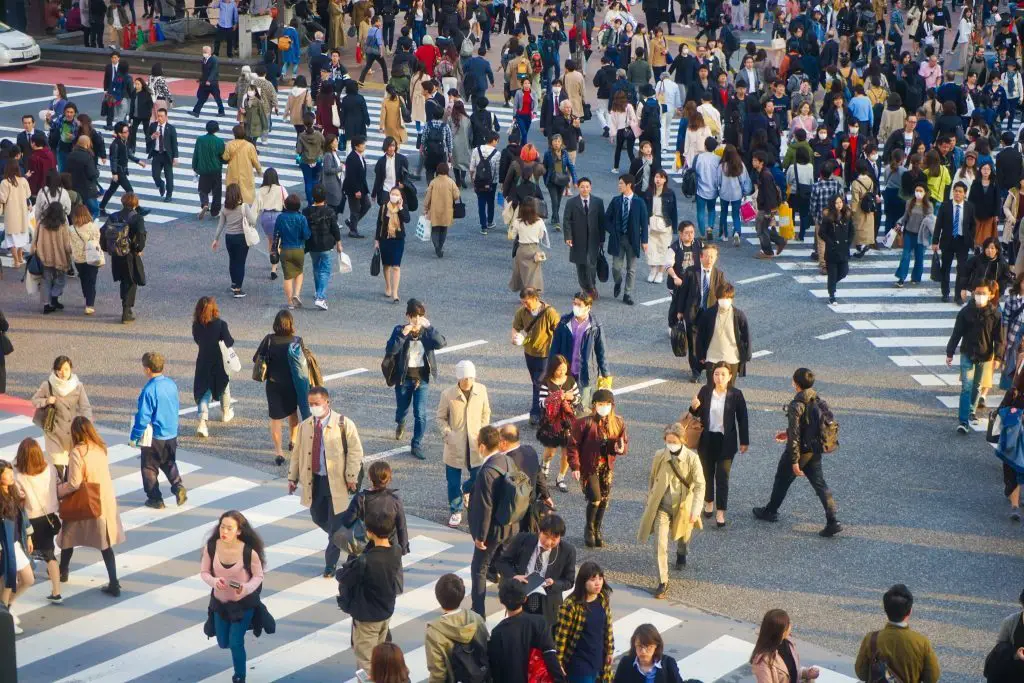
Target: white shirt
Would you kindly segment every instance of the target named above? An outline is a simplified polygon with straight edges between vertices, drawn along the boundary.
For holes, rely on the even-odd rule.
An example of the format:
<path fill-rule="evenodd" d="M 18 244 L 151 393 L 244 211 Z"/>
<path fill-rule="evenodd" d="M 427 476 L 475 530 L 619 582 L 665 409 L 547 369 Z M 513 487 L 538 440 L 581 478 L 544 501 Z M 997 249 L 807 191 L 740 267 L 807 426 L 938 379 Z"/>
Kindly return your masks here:
<path fill-rule="evenodd" d="M 537 562 L 539 554 L 540 560 L 540 566 L 536 572 L 543 577 L 546 573 L 550 558 L 551 551 L 542 548 L 539 541 L 526 566 L 526 574 L 532 573 L 532 570 Z"/>
<path fill-rule="evenodd" d="M 397 156 L 393 157 L 389 157 L 385 156 L 385 175 L 383 188 L 384 192 L 390 192 L 391 189 L 397 185 L 396 168 L 396 162 Z"/>
<path fill-rule="evenodd" d="M 709 432 L 724 433 L 724 405 L 726 396 L 725 392 L 720 395 L 713 388 L 711 396 L 709 419 L 709 424 L 708 428 Z"/>
<path fill-rule="evenodd" d="M 410 341 L 408 348 L 407 360 L 408 359 L 407 367 L 424 367 L 424 356 L 425 354 L 422 342 L 418 339 Z"/>

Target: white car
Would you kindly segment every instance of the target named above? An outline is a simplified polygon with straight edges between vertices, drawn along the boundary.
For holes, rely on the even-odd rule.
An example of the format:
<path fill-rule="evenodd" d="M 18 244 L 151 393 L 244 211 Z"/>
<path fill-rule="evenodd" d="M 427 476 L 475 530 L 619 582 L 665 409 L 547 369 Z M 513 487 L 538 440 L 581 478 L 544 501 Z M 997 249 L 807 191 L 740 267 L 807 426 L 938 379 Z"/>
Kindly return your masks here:
<path fill-rule="evenodd" d="M 40 58 L 40 47 L 33 38 L 0 22 L 0 67 L 18 66 L 38 62 Z"/>

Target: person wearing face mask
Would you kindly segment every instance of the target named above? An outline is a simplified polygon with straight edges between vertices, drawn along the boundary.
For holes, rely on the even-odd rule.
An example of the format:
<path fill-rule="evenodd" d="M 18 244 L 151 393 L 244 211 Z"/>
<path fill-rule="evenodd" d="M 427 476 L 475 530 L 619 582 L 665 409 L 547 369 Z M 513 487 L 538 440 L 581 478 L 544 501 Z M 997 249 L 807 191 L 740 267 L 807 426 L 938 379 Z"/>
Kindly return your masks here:
<path fill-rule="evenodd" d="M 646 505 L 637 533 L 637 542 L 645 545 L 657 526 L 655 551 L 659 583 L 653 595 L 660 599 L 666 597 L 669 583 L 668 550 L 670 541 L 676 541 L 676 556 L 675 569 L 679 570 L 686 566 L 688 544 L 694 529 L 702 527 L 699 511 L 705 492 L 705 475 L 696 451 L 684 446 L 685 430 L 679 422 L 666 427 L 663 432 L 664 448 L 656 451 L 651 467 Z"/>
<path fill-rule="evenodd" d="M 614 412 L 614 396 L 609 389 L 600 389 L 593 393 L 591 414 L 574 421 L 567 444 L 567 457 L 574 477 L 580 484 L 587 502 L 584 538 L 586 547 L 603 547 L 602 527 L 603 519 L 610 501 L 616 459 L 628 452 L 628 435 L 625 420 Z"/>
<path fill-rule="evenodd" d="M 541 383 L 555 331 L 561 318 L 555 308 L 542 301 L 539 293 L 535 288 L 526 287 L 520 293 L 521 307 L 517 310 L 512 323 L 511 341 L 513 345 L 523 347 L 526 365 L 531 378 L 532 390 L 529 424 L 534 427 L 540 422 L 542 411 L 539 395 Z"/>
<path fill-rule="evenodd" d="M 997 368 L 1001 364 L 1005 349 L 1005 331 L 1002 325 L 998 301 L 998 286 L 992 281 L 983 281 L 973 288 L 973 305 L 967 305 L 958 312 L 952 333 L 946 347 L 946 365 L 951 368 L 956 350 L 960 346 L 960 371 L 961 389 L 958 412 L 958 433 L 965 435 L 970 433 L 971 423 L 977 423 L 976 410 L 978 406 L 980 388 L 986 375 L 991 377 L 993 362 Z"/>
<path fill-rule="evenodd" d="M 287 485 L 289 494 L 293 494 L 299 486 L 302 490 L 300 504 L 309 509 L 313 521 L 328 535 L 323 576 L 328 579 L 334 576 L 341 550 L 334 542 L 335 533 L 340 530 L 342 514 L 348 507 L 350 494 L 356 493 L 363 457 L 363 449 L 356 425 L 348 418 L 332 410 L 328 391 L 322 387 L 312 387 L 307 395 L 311 416 L 299 424 L 292 446 Z"/>
<path fill-rule="evenodd" d="M 549 88 L 545 91 L 540 109 L 540 125 L 542 133 L 546 136 L 550 135 L 550 127 L 555 117 L 559 116 L 559 109 L 561 102 L 570 100 L 568 94 L 564 89 L 561 79 L 555 79 Z"/>
<path fill-rule="evenodd" d="M 752 346 L 748 322 L 744 312 L 733 307 L 735 289 L 731 283 L 723 281 L 717 285 L 716 293 L 717 299 L 696 322 L 696 355 L 700 364 L 706 371 L 708 385 L 712 384 L 715 368 L 722 362 L 726 363 L 730 372 L 729 387 L 733 386 L 737 376 L 745 376 L 746 363 L 750 361 Z"/>
<path fill-rule="evenodd" d="M 399 301 L 398 293 L 401 275 L 401 264 L 404 253 L 406 226 L 410 219 L 409 211 L 405 208 L 402 190 L 398 187 L 393 187 L 389 193 L 389 201 L 380 207 L 376 226 L 374 248 L 379 251 L 385 286 L 385 298 L 390 298 L 394 304 Z"/>
<path fill-rule="evenodd" d="M 905 211 L 897 226 L 903 236 L 903 247 L 900 262 L 896 272 L 895 287 L 900 288 L 904 286 L 910 267 L 911 255 L 914 260 L 913 269 L 910 273 L 911 281 L 916 284 L 922 281 L 924 262 L 925 246 L 931 243 L 935 220 L 930 198 L 925 183 L 915 187 L 913 198 L 907 202 Z"/>
<path fill-rule="evenodd" d="M 601 325 L 591 312 L 593 300 L 588 293 L 581 291 L 574 294 L 572 312 L 562 316 L 555 330 L 548 354 L 548 364 L 559 354 L 569 361 L 570 372 L 576 381 L 579 388 L 582 406 L 588 404 L 601 378 L 610 377 L 610 371 L 606 361 L 604 338 Z"/>
<path fill-rule="evenodd" d="M 491 411 L 487 390 L 484 385 L 476 381 L 476 369 L 472 361 L 462 360 L 456 364 L 455 373 L 458 385 L 442 391 L 436 413 L 436 423 L 444 445 L 443 459 L 445 466 L 450 514 L 448 525 L 453 528 L 458 528 L 462 521 L 463 496 L 471 490 L 482 460 L 473 445 L 481 428 L 490 423 Z M 462 482 L 463 469 L 468 475 L 468 481 Z"/>

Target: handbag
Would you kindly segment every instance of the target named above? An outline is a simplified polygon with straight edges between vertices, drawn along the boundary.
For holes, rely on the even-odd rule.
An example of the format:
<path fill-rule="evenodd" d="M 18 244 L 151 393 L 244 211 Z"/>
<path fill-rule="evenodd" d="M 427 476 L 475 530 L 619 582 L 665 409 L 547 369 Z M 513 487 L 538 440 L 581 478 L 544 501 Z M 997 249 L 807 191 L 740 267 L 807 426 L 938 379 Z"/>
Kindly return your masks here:
<path fill-rule="evenodd" d="M 102 509 L 99 483 L 85 482 L 83 470 L 83 482 L 77 490 L 60 500 L 58 509 L 61 520 L 65 522 L 85 521 L 100 518 Z"/>
<path fill-rule="evenodd" d="M 596 264 L 596 274 L 599 281 L 603 283 L 607 282 L 609 278 L 609 264 L 603 248 L 602 248 L 599 253 Z"/>
<path fill-rule="evenodd" d="M 57 413 L 57 409 L 55 404 L 49 404 L 41 407 L 36 410 L 33 416 L 33 423 L 39 427 L 45 432 L 51 433 L 54 432 Z M 48 397 L 54 397 L 53 387 L 48 380 L 47 384 L 48 388 Z"/>
<path fill-rule="evenodd" d="M 376 277 L 380 275 L 381 267 L 381 258 L 379 249 L 375 249 L 373 256 L 370 263 L 370 273 L 372 277 Z"/>
<path fill-rule="evenodd" d="M 257 350 L 254 357 L 254 362 L 252 374 L 252 379 L 258 382 L 262 382 L 266 381 L 268 370 L 267 350 L 269 345 L 269 334 L 263 340 Z"/>
<path fill-rule="evenodd" d="M 577 145 L 577 153 L 580 154 L 584 153 L 585 149 L 585 138 L 579 137 Z"/>
<path fill-rule="evenodd" d="M 695 450 L 699 443 L 704 427 L 700 419 L 687 411 L 680 422 L 684 430 L 683 441 L 684 445 L 691 450 Z"/>
<path fill-rule="evenodd" d="M 243 205 L 242 210 L 242 228 L 245 242 L 248 247 L 254 247 L 260 244 L 261 240 L 259 232 L 248 219 L 245 213 L 245 208 Z"/>
<path fill-rule="evenodd" d="M 998 444 L 1000 439 L 1000 435 L 1002 431 L 1002 417 L 1000 409 L 990 411 L 986 433 L 986 441 L 994 444 Z"/>
<path fill-rule="evenodd" d="M 454 219 L 462 219 L 466 217 L 466 207 L 464 203 L 459 199 L 454 202 L 453 209 L 453 215 Z"/>
<path fill-rule="evenodd" d="M 686 333 L 685 321 L 679 321 L 671 328 L 670 338 L 672 351 L 675 357 L 686 357 L 688 354 L 688 339 Z"/>
<path fill-rule="evenodd" d="M 222 339 L 218 342 L 220 350 L 224 369 L 226 374 L 230 375 L 241 370 L 241 363 L 239 358 L 233 347 L 228 347 Z"/>
<path fill-rule="evenodd" d="M 567 186 L 570 182 L 570 178 L 569 173 L 552 173 L 552 184 L 559 188 L 563 188 Z"/>
<path fill-rule="evenodd" d="M 583 103 L 583 121 L 589 121 L 592 117 L 592 109 L 590 103 Z M 582 147 L 577 150 L 582 152 Z M 580 141 L 582 144 L 582 139 Z"/>
<path fill-rule="evenodd" d="M 227 103 L 230 108 L 238 109 L 238 96 L 237 92 L 233 92 L 228 94 Z"/>
<path fill-rule="evenodd" d="M 11 355 L 14 351 L 14 347 L 7 334 L 3 332 L 0 332 L 0 353 L 4 356 Z"/>
<path fill-rule="evenodd" d="M 331 104 L 331 119 L 332 125 L 336 128 L 340 128 L 341 124 L 340 116 L 336 102 Z"/>
<path fill-rule="evenodd" d="M 28 274 L 35 276 L 41 277 L 43 273 L 43 264 L 37 253 L 32 253 L 26 261 L 26 270 Z"/>
<path fill-rule="evenodd" d="M 77 226 L 73 228 L 80 241 L 84 243 L 84 248 L 86 263 L 91 266 L 102 267 L 105 263 L 105 257 L 101 248 L 98 242 L 94 240 L 86 240 L 81 236 Z"/>
<path fill-rule="evenodd" d="M 936 282 L 942 282 L 942 275 L 941 260 L 938 253 L 933 253 L 930 270 L 930 280 Z"/>

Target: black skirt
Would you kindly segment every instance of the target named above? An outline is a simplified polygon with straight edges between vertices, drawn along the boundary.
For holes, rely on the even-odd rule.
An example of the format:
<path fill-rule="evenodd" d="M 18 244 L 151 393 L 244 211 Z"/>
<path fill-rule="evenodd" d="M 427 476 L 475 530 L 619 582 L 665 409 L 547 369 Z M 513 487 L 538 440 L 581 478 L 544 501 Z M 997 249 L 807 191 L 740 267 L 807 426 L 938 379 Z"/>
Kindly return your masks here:
<path fill-rule="evenodd" d="M 267 381 L 265 384 L 269 418 L 278 420 L 284 419 L 295 413 L 298 407 L 297 400 L 294 389 L 291 385 L 285 385 L 279 382 Z"/>

